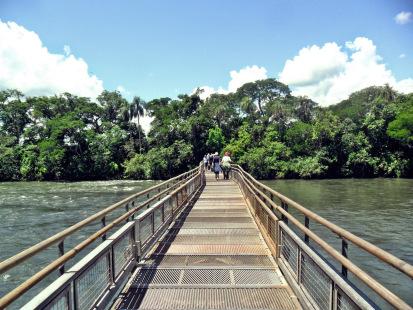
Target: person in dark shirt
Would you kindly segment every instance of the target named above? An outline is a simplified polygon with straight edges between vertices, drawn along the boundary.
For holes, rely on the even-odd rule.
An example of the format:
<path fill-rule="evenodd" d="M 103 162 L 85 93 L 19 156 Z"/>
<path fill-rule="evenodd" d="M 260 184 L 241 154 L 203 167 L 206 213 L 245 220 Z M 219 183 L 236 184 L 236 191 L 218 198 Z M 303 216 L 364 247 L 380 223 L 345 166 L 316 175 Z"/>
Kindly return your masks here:
<path fill-rule="evenodd" d="M 219 158 L 218 152 L 216 152 L 213 157 L 213 172 L 214 170 L 216 180 L 220 179 L 219 178 L 219 174 L 221 171 L 220 160 L 220 156 Z"/>

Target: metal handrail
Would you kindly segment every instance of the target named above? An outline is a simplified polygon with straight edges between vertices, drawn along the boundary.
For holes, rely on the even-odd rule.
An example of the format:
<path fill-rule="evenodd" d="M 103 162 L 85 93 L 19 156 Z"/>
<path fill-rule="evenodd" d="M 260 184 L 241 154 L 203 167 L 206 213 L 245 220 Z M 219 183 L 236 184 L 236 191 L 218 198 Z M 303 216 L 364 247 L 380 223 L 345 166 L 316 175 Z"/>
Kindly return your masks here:
<path fill-rule="evenodd" d="M 179 175 L 159 184 L 132 195 L 122 200 L 87 218 L 40 242 L 3 261 L 0 264 L 0 274 L 1 274 L 25 261 L 37 253 L 53 245 L 91 223 L 101 219 L 113 211 L 131 202 L 137 198 L 142 196 L 171 183 L 181 178 L 187 179 L 189 175 L 194 174 L 199 169 L 198 167 Z"/>
<path fill-rule="evenodd" d="M 276 203 L 262 191 L 258 189 L 255 185 L 278 197 L 282 202 L 292 206 L 305 215 L 331 230 L 342 238 L 346 239 L 378 258 L 382 261 L 396 268 L 409 276 L 413 266 L 412 266 L 389 253 L 360 238 L 310 211 L 297 203 L 259 182 L 237 165 L 233 165 L 233 170 L 239 173 L 242 178 L 246 183 L 246 187 L 254 194 L 257 201 L 270 216 L 274 216 L 273 211 L 277 211 L 283 216 L 289 220 L 308 237 L 315 242 L 331 256 L 339 262 L 386 301 L 397 308 L 410 309 L 412 308 L 396 295 L 390 291 L 336 250 L 307 227 L 301 223 L 291 214 Z M 263 200 L 266 200 L 273 209 L 272 212 L 268 207 Z"/>
<path fill-rule="evenodd" d="M 285 196 L 263 184 L 254 179 L 250 174 L 237 165 L 233 166 L 237 168 L 244 174 L 248 176 L 252 182 L 268 192 L 274 195 L 289 206 L 292 206 L 306 216 L 318 223 L 324 226 L 342 238 L 344 238 L 353 243 L 362 249 L 375 256 L 384 262 L 394 267 L 411 278 L 413 279 L 413 266 L 386 251 L 363 239 L 346 230 L 311 211 Z"/>
<path fill-rule="evenodd" d="M 159 188 L 168 184 L 168 188 L 162 191 L 135 207 L 125 213 L 91 235 L 86 239 L 39 271 L 0 299 L 0 309 L 3 309 L 22 295 L 52 272 L 74 257 L 82 250 L 100 237 L 104 236 L 107 232 L 123 221 L 127 220 L 140 210 L 166 193 L 174 194 L 178 192 L 201 174 L 202 169 L 198 167 L 187 172 L 140 192 L 130 196 L 123 200 L 72 226 L 26 250 L 2 262 L 3 266 L 3 271 L 10 269 L 44 249 L 50 246 L 83 227 L 89 223 L 101 218 L 115 209 L 125 205 L 137 198 Z M 19 259 L 19 262 L 13 264 L 11 260 L 16 257 Z M 170 182 L 178 180 L 178 182 L 169 187 Z"/>

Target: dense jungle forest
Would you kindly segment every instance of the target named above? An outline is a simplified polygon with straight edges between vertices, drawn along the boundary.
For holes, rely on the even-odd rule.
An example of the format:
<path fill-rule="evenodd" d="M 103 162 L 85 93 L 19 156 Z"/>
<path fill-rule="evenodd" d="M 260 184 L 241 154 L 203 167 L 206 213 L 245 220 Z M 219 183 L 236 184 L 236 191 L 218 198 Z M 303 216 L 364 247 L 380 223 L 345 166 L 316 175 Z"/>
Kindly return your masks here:
<path fill-rule="evenodd" d="M 161 98 L 145 102 L 136 96 L 130 103 L 118 92 L 105 91 L 94 100 L 65 93 L 58 96 L 26 96 L 16 90 L 0 90 L 0 181 L 21 180 L 89 180 L 122 178 L 145 179 L 166 179 L 197 165 L 205 153 L 230 151 L 232 159 L 258 178 L 326 178 L 349 177 L 413 177 L 413 94 L 404 95 L 397 92 L 387 85 L 380 87 L 370 87 L 351 94 L 348 99 L 325 108 L 306 97 L 293 96 L 288 86 L 274 79 L 267 79 L 245 84 L 234 93 L 226 94 L 213 94 L 205 100 L 201 100 L 202 90 L 198 89 L 193 95 L 180 95 L 177 99 Z M 145 114 L 153 118 L 150 130 L 147 134 L 141 128 L 140 121 Z"/>

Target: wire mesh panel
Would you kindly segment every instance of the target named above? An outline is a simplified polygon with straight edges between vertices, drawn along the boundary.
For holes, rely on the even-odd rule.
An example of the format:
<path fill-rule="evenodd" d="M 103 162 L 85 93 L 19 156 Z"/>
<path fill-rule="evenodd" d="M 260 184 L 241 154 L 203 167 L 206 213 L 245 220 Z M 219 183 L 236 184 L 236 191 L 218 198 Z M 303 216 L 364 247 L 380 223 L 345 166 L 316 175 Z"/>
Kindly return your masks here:
<path fill-rule="evenodd" d="M 169 199 L 165 201 L 164 206 L 164 220 L 166 221 L 171 217 L 172 213 L 172 203 L 173 203 L 172 199 Z"/>
<path fill-rule="evenodd" d="M 269 218 L 268 225 L 268 234 L 274 243 L 275 244 L 277 244 L 278 240 L 277 224 L 274 220 L 270 219 Z"/>
<path fill-rule="evenodd" d="M 301 256 L 300 274 L 301 284 L 306 290 L 311 297 L 320 309 L 331 309 L 330 305 L 332 284 L 330 279 L 322 269 L 306 254 L 302 251 Z"/>
<path fill-rule="evenodd" d="M 337 309 L 340 310 L 355 310 L 362 309 L 354 303 L 347 295 L 340 290 L 338 288 L 337 297 Z"/>
<path fill-rule="evenodd" d="M 75 293 L 76 309 L 88 309 L 92 308 L 97 301 L 100 296 L 108 289 L 112 282 L 111 276 L 110 263 L 110 256 L 108 252 L 107 254 L 103 255 L 98 259 L 81 274 L 75 281 Z"/>
<path fill-rule="evenodd" d="M 281 249 L 280 254 L 281 256 L 289 266 L 296 277 L 297 277 L 298 273 L 297 259 L 298 257 L 298 246 L 285 232 L 281 230 Z"/>
<path fill-rule="evenodd" d="M 152 214 L 150 214 L 140 221 L 140 230 L 139 232 L 140 236 L 140 240 L 142 243 L 143 245 L 152 235 Z"/>
<path fill-rule="evenodd" d="M 70 295 L 69 297 L 70 292 L 68 288 L 67 288 L 55 298 L 54 299 L 46 308 L 45 306 L 45 310 L 70 310 Z"/>
<path fill-rule="evenodd" d="M 114 270 L 115 278 L 120 274 L 122 270 L 128 262 L 129 263 L 133 258 L 133 251 L 132 253 L 133 239 L 131 233 L 131 231 L 127 232 L 122 238 L 115 243 L 113 247 L 114 263 Z"/>
<path fill-rule="evenodd" d="M 162 225 L 163 221 L 163 206 L 158 207 L 160 208 L 155 209 L 153 214 L 154 218 L 154 227 L 155 231 Z"/>

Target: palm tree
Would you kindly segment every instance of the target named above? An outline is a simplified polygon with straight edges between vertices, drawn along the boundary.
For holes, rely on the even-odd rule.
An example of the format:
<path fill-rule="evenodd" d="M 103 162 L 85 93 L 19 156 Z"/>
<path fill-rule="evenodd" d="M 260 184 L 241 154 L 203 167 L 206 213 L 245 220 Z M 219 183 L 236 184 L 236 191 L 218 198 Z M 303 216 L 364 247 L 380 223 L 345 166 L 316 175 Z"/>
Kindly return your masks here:
<path fill-rule="evenodd" d="M 139 149 L 139 153 L 141 153 L 142 149 L 141 138 L 141 134 L 140 117 L 144 117 L 144 108 L 145 102 L 139 97 L 135 96 L 133 99 L 131 104 L 129 108 L 129 117 L 131 121 L 133 118 L 137 118 L 138 128 Z"/>

